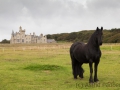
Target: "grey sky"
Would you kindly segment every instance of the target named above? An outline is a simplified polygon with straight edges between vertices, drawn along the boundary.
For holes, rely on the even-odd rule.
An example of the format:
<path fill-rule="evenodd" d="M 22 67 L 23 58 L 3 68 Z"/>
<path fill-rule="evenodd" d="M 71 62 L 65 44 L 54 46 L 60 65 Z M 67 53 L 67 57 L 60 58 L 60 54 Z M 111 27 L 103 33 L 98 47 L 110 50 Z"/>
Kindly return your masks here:
<path fill-rule="evenodd" d="M 10 39 L 12 30 L 14 30 L 14 32 L 18 32 L 19 30 L 19 26 L 22 26 L 23 29 L 26 29 L 26 34 L 32 33 L 35 32 L 37 36 L 38 35 L 42 33 L 45 35 L 47 34 L 71 32 L 77 31 L 84 30 L 96 29 L 97 25 L 99 27 L 103 26 L 106 29 L 116 28 L 120 28 L 120 17 L 119 19 L 120 13 L 120 0 L 0 0 L 0 41 L 3 39 Z"/>

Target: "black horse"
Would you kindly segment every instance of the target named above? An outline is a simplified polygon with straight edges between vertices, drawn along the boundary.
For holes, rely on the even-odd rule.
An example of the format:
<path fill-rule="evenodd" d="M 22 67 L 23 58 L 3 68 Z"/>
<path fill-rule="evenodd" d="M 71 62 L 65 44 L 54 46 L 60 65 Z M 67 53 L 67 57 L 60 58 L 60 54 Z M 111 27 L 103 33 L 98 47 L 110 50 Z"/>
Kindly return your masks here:
<path fill-rule="evenodd" d="M 70 48 L 70 54 L 72 62 L 72 66 L 73 74 L 74 78 L 77 79 L 78 74 L 80 78 L 83 78 L 83 75 L 84 71 L 82 67 L 82 64 L 85 63 L 89 63 L 90 71 L 90 75 L 89 82 L 91 83 L 99 81 L 97 77 L 97 68 L 100 61 L 101 54 L 100 45 L 102 45 L 102 37 L 103 33 L 102 32 L 103 28 L 102 26 L 100 30 L 97 26 L 97 28 L 93 34 L 91 36 L 87 44 L 86 44 L 79 42 L 73 43 L 71 47 Z M 94 62 L 94 81 L 93 79 L 93 75 L 92 77 L 93 72 L 93 68 L 92 66 Z"/>

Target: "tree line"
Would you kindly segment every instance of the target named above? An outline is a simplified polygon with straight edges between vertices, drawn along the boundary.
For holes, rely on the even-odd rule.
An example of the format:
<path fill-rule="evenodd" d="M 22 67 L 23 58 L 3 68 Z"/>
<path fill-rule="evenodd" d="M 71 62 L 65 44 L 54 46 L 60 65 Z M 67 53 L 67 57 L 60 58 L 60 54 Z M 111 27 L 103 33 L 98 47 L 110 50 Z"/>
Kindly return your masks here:
<path fill-rule="evenodd" d="M 71 42 L 75 42 L 78 41 L 86 43 L 92 34 L 95 30 L 85 30 L 81 31 L 68 33 L 54 34 L 48 34 L 47 37 L 49 39 L 55 39 L 57 41 Z M 120 28 L 112 28 L 114 29 L 106 30 L 108 29 L 103 30 L 103 43 L 120 43 Z"/>
<path fill-rule="evenodd" d="M 9 45 L 10 41 L 11 40 L 4 39 L 0 42 L 1 44 L 8 43 Z"/>
<path fill-rule="evenodd" d="M 59 42 L 59 41 L 68 42 L 74 42 L 78 41 L 82 42 L 87 43 L 90 37 L 95 30 L 85 30 L 81 31 L 68 33 L 54 34 L 48 34 L 47 37 L 49 39 L 54 39 Z M 106 30 L 108 29 L 103 30 L 103 43 L 120 43 L 120 28 L 112 28 L 114 29 Z M 10 43 L 10 40 L 5 39 L 0 42 L 1 43 Z"/>

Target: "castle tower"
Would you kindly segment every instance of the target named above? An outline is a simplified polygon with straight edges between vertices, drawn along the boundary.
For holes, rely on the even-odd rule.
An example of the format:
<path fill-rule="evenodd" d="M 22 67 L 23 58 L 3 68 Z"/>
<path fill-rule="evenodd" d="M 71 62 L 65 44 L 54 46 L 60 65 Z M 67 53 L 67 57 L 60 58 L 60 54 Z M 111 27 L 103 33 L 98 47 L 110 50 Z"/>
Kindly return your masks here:
<path fill-rule="evenodd" d="M 25 34 L 25 28 L 23 31 L 21 26 L 20 25 L 19 30 L 20 34 L 26 35 Z"/>
<path fill-rule="evenodd" d="M 12 34 L 11 34 L 14 38 L 14 31 L 12 29 Z"/>
<path fill-rule="evenodd" d="M 43 37 L 43 34 L 41 32 L 40 36 Z"/>
<path fill-rule="evenodd" d="M 33 32 L 33 36 L 35 36 L 35 32 Z"/>
<path fill-rule="evenodd" d="M 22 30 L 22 27 L 20 25 L 19 30 Z"/>
<path fill-rule="evenodd" d="M 22 27 L 20 25 L 19 30 L 20 33 L 22 31 Z"/>

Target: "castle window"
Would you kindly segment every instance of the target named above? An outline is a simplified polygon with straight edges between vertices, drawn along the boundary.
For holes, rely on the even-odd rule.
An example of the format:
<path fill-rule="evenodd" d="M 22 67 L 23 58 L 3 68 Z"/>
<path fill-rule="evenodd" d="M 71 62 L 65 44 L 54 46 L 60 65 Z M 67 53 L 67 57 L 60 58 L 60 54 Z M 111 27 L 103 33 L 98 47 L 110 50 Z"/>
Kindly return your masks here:
<path fill-rule="evenodd" d="M 17 39 L 17 43 L 18 42 L 21 40 Z"/>
<path fill-rule="evenodd" d="M 24 39 L 22 39 L 22 42 L 24 42 Z"/>

